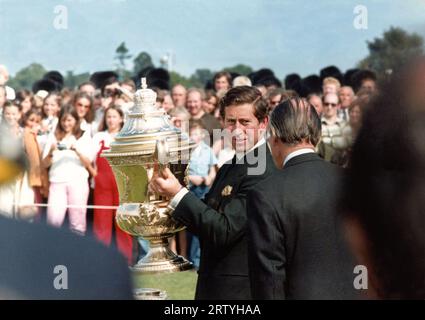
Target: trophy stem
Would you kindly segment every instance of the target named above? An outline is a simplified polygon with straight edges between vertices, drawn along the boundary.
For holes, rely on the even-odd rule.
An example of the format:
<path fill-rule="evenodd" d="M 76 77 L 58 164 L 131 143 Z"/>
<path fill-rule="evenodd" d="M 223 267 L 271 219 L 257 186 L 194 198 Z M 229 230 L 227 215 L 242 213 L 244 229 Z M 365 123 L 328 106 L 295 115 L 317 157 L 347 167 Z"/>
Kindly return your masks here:
<path fill-rule="evenodd" d="M 131 270 L 136 273 L 150 274 L 168 272 L 173 272 L 184 271 L 192 269 L 193 267 L 192 263 L 187 260 L 183 257 L 175 254 L 169 247 L 168 238 L 173 236 L 171 235 L 164 235 L 164 236 L 147 239 L 149 241 L 150 245 L 148 252 Z"/>

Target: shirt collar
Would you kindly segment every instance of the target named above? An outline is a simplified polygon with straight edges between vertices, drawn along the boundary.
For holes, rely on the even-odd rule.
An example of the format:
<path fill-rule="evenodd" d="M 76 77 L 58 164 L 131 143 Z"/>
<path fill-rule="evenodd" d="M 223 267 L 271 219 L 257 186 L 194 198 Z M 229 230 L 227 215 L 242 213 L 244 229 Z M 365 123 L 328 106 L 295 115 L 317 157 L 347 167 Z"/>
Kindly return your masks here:
<path fill-rule="evenodd" d="M 316 152 L 313 149 L 309 148 L 304 148 L 292 152 L 286 157 L 284 161 L 283 166 L 284 167 L 289 160 L 297 156 L 303 154 L 312 153 Z"/>

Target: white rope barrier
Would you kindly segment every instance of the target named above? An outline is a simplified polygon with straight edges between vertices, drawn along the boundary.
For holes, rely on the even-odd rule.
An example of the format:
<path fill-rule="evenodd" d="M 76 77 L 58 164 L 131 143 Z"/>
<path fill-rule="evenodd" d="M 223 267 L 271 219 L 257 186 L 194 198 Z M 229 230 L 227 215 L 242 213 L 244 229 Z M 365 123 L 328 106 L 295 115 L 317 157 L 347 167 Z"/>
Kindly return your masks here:
<path fill-rule="evenodd" d="M 93 205 L 67 205 L 64 207 L 68 208 L 85 209 L 83 208 L 90 209 L 116 209 L 119 207 L 117 206 L 111 206 Z M 12 205 L 19 207 L 54 207 L 53 205 L 38 203 L 33 204 L 21 203 L 15 203 Z"/>

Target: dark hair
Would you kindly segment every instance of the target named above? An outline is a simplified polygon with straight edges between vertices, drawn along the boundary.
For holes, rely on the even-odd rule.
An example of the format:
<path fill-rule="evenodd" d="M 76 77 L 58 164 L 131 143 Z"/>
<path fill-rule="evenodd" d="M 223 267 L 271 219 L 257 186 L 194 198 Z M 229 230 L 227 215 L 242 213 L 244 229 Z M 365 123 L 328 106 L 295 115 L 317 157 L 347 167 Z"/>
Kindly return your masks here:
<path fill-rule="evenodd" d="M 256 86 L 261 85 L 265 86 L 267 88 L 274 86 L 278 87 L 276 88 L 281 88 L 282 86 L 282 84 L 279 79 L 278 79 L 274 76 L 269 76 L 271 77 L 266 77 L 259 80 L 255 83 Z"/>
<path fill-rule="evenodd" d="M 357 72 L 352 75 L 353 87 L 354 91 L 357 93 L 361 87 L 363 81 L 368 80 L 372 80 L 376 82 L 377 81 L 377 77 L 375 73 L 371 70 L 364 69 L 362 70 L 358 70 Z"/>
<path fill-rule="evenodd" d="M 263 122 L 267 118 L 268 114 L 268 105 L 267 101 L 263 98 L 261 92 L 257 88 L 248 86 L 240 86 L 230 89 L 222 98 L 219 102 L 220 114 L 223 119 L 225 118 L 225 108 L 232 105 L 252 104 L 254 108 L 254 114 L 259 122 Z"/>
<path fill-rule="evenodd" d="M 169 92 L 166 90 L 165 90 L 158 89 L 154 90 L 157 94 L 156 102 L 158 102 L 162 104 L 166 95 L 169 95 Z"/>
<path fill-rule="evenodd" d="M 232 77 L 230 73 L 226 71 L 220 71 L 222 72 L 218 72 L 214 75 L 213 80 L 214 88 L 215 86 L 215 81 L 220 78 L 223 77 L 225 77 L 230 87 L 232 86 Z"/>
<path fill-rule="evenodd" d="M 106 86 L 110 85 L 114 83 L 118 83 L 120 82 L 116 79 L 118 78 L 112 77 L 107 78 L 102 84 L 101 89 L 101 94 L 104 98 L 105 94 L 105 92 Z"/>
<path fill-rule="evenodd" d="M 248 76 L 251 80 L 252 81 L 252 85 L 257 86 L 255 85 L 259 84 L 259 81 L 265 78 L 273 77 L 275 76 L 273 71 L 271 69 L 265 68 L 263 68 L 249 74 Z"/>
<path fill-rule="evenodd" d="M 105 109 L 102 119 L 102 120 L 99 125 L 98 130 L 99 132 L 107 130 L 107 128 L 106 117 L 109 110 L 113 110 L 117 111 L 123 120 L 123 121 L 121 124 L 121 129 L 124 123 L 124 113 L 120 107 L 112 105 Z"/>
<path fill-rule="evenodd" d="M 367 239 L 367 258 L 374 271 L 369 273 L 377 283 L 376 291 L 381 298 L 412 299 L 425 299 L 425 293 L 425 162 L 425 145 L 423 141 L 425 130 L 425 57 L 396 75 L 391 81 L 383 86 L 378 96 L 373 98 L 363 120 L 363 124 L 353 148 L 351 167 L 348 174 L 341 204 L 348 221 L 357 220 Z"/>
<path fill-rule="evenodd" d="M 348 111 L 350 112 L 356 107 L 358 107 L 360 111 L 361 116 L 363 119 L 363 116 L 369 108 L 370 98 L 369 96 L 362 96 L 364 97 L 359 97 L 353 100 L 348 107 Z M 359 130 L 361 127 L 362 123 L 360 123 L 355 126 L 354 127 L 352 122 L 351 121 L 351 117 L 349 122 L 352 130 L 352 135 L 356 136 L 356 134 Z"/>
<path fill-rule="evenodd" d="M 72 105 L 73 105 L 74 109 L 76 104 L 80 99 L 86 99 L 89 101 L 90 105 L 89 109 L 84 118 L 85 119 L 87 123 L 92 123 L 94 119 L 95 115 L 95 113 L 93 105 L 93 100 L 91 96 L 84 92 L 78 92 L 74 97 Z"/>
<path fill-rule="evenodd" d="M 291 90 L 287 90 L 278 87 L 278 88 L 273 89 L 269 89 L 265 95 L 265 99 L 270 103 L 273 98 L 277 96 L 280 96 L 279 104 L 280 103 L 284 101 L 293 97 L 297 97 L 298 95 L 295 91 Z M 271 105 L 269 105 L 269 110 L 268 108 L 269 114 L 273 109 Z"/>
<path fill-rule="evenodd" d="M 353 79 L 354 81 L 353 76 L 361 69 L 354 68 L 353 69 L 349 69 L 344 73 L 342 85 L 347 86 L 349 86 L 353 88 L 353 91 L 355 86 Z"/>
<path fill-rule="evenodd" d="M 205 100 L 209 100 L 211 97 L 215 97 L 218 101 L 218 98 L 216 92 L 213 90 L 206 90 L 205 93 Z"/>
<path fill-rule="evenodd" d="M 71 116 L 76 120 L 76 124 L 72 133 L 77 139 L 81 137 L 83 133 L 81 129 L 81 122 L 75 109 L 70 106 L 64 106 L 61 110 L 58 118 L 58 122 L 55 131 L 55 136 L 58 141 L 62 140 L 65 134 L 65 132 L 62 126 L 62 120 L 67 116 Z"/>
<path fill-rule="evenodd" d="M 360 111 L 365 112 L 369 105 L 370 99 L 371 101 L 370 96 L 362 96 L 364 97 L 359 97 L 353 100 L 348 107 L 348 110 L 350 110 L 355 107 L 357 106 L 362 110 Z"/>
<path fill-rule="evenodd" d="M 271 114 L 269 124 L 273 135 L 279 138 L 284 143 L 292 145 L 296 145 L 303 142 L 309 142 L 315 147 L 321 138 L 321 121 L 314 107 L 305 99 L 294 97 L 283 102 L 276 107 Z"/>
<path fill-rule="evenodd" d="M 285 85 L 285 89 L 290 90 L 294 90 L 296 89 L 296 85 L 301 81 L 301 77 L 297 74 L 293 73 L 286 76 L 284 80 Z"/>
<path fill-rule="evenodd" d="M 200 119 L 194 119 L 189 122 L 189 130 L 195 129 L 197 128 L 202 129 L 206 129 L 203 123 Z"/>
<path fill-rule="evenodd" d="M 2 123 L 4 120 L 4 113 L 6 108 L 9 107 L 14 107 L 18 108 L 19 111 L 21 111 L 21 109 L 20 105 L 13 101 L 6 101 L 6 102 L 3 107 L 2 112 L 2 121 L 3 119 Z"/>
<path fill-rule="evenodd" d="M 29 109 L 22 117 L 20 123 L 22 127 L 25 127 L 26 121 L 34 114 L 42 118 L 42 116 L 41 112 L 36 109 L 32 108 L 33 109 Z"/>
<path fill-rule="evenodd" d="M 14 106 L 18 108 L 20 110 L 21 108 L 18 103 L 15 102 L 17 101 L 12 101 L 8 100 L 10 101 L 6 101 L 3 107 L 3 112 L 4 110 L 4 108 Z"/>
<path fill-rule="evenodd" d="M 18 108 L 19 113 L 21 110 L 21 108 L 16 102 L 12 101 L 6 101 L 6 103 L 4 104 L 1 116 L 2 122 L 1 120 L 0 126 L 4 126 L 9 127 L 9 125 L 6 120 L 5 122 L 4 116 L 4 112 L 6 109 L 7 108 L 14 107 Z M 20 126 L 20 122 L 18 120 L 18 122 Z"/>
<path fill-rule="evenodd" d="M 20 102 L 18 102 L 19 104 L 22 103 L 26 98 L 30 98 L 30 99 L 33 104 L 33 95 L 29 90 L 25 89 L 21 90 L 19 90 L 16 94 L 16 99 L 14 99 Z"/>
<path fill-rule="evenodd" d="M 322 99 L 322 94 L 320 93 L 313 93 L 309 94 L 306 98 L 308 102 L 312 97 L 316 96 L 316 97 L 320 98 L 321 101 Z"/>
<path fill-rule="evenodd" d="M 112 79 L 111 81 L 116 82 L 118 81 L 118 75 L 116 72 L 110 71 L 102 71 L 100 72 L 96 72 L 91 75 L 89 79 L 89 81 L 93 82 L 96 86 L 96 89 L 103 88 L 105 81 Z"/>
<path fill-rule="evenodd" d="M 215 109 L 210 112 L 212 115 L 217 110 L 219 99 L 216 92 L 213 90 L 206 90 L 205 93 L 205 101 L 208 102 L 211 98 L 215 98 L 214 108 Z"/>
<path fill-rule="evenodd" d="M 320 71 L 320 78 L 322 82 L 324 78 L 331 77 L 332 77 L 337 79 L 341 84 L 343 77 L 343 76 L 339 68 L 333 65 L 322 68 Z"/>
<path fill-rule="evenodd" d="M 59 91 L 62 90 L 62 89 L 64 85 L 64 78 L 60 72 L 55 70 L 53 70 L 44 74 L 43 79 L 47 79 L 52 81 L 56 83 L 58 92 Z"/>
<path fill-rule="evenodd" d="M 306 97 L 310 94 L 312 93 L 316 93 L 318 94 L 322 92 L 322 81 L 318 75 L 313 74 L 308 76 L 307 76 L 300 81 L 297 86 L 296 90 L 298 94 L 302 97 Z"/>

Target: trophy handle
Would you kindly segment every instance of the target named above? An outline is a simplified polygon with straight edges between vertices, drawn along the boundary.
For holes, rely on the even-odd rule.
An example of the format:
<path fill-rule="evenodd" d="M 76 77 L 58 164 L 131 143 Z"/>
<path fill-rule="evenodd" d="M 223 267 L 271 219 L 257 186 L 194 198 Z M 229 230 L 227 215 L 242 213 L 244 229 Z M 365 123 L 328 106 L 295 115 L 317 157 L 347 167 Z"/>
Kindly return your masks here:
<path fill-rule="evenodd" d="M 169 168 L 170 156 L 169 146 L 167 141 L 165 141 L 167 140 L 163 138 L 158 140 L 157 141 L 155 151 L 155 157 L 157 158 L 159 165 L 159 174 L 162 175 L 162 171 L 166 168 Z"/>
<path fill-rule="evenodd" d="M 184 172 L 184 176 L 183 180 L 186 188 L 187 187 L 189 186 L 189 169 L 190 161 L 189 161 L 186 167 Z"/>

